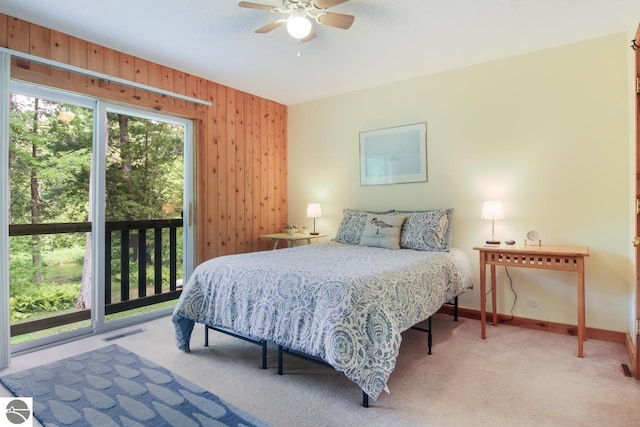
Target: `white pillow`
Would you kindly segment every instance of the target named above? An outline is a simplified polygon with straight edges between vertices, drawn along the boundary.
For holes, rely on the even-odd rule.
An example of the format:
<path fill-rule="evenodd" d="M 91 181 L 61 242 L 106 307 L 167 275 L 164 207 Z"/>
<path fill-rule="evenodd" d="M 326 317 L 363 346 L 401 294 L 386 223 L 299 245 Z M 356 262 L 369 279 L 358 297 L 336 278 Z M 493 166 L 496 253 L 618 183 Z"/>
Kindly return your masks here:
<path fill-rule="evenodd" d="M 392 249 L 400 249 L 400 237 L 402 226 L 407 217 L 400 215 L 382 215 L 369 213 L 366 219 L 366 223 L 360 241 L 359 245 L 364 246 L 378 247 Z"/>
<path fill-rule="evenodd" d="M 367 214 L 371 213 L 376 214 L 388 214 L 394 212 L 391 210 L 380 212 L 366 211 L 350 209 L 343 209 L 343 218 L 334 240 L 337 242 L 349 244 L 358 245 L 360 241 L 366 222 Z"/>

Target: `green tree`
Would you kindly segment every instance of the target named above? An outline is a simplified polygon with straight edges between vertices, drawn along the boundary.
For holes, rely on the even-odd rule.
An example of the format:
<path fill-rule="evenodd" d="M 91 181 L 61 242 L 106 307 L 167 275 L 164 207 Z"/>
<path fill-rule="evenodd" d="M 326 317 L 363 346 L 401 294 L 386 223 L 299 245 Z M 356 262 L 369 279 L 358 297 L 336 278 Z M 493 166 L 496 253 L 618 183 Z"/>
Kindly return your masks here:
<path fill-rule="evenodd" d="M 107 183 L 106 194 L 106 220 L 134 220 L 172 218 L 178 217 L 182 207 L 183 193 L 183 128 L 172 124 L 112 113 L 108 115 L 109 133 L 109 141 L 106 168 Z"/>
<path fill-rule="evenodd" d="M 10 220 L 12 224 L 84 222 L 90 219 L 90 198 L 91 162 L 93 139 L 93 110 L 31 97 L 11 94 L 10 124 L 11 128 L 9 161 L 10 175 Z M 106 167 L 106 217 L 108 221 L 175 218 L 180 216 L 183 197 L 183 127 L 120 114 L 109 113 Z M 70 247 L 84 248 L 86 252 L 78 308 L 88 308 L 90 304 L 90 234 L 71 233 L 57 236 L 34 236 L 32 243 L 20 238 L 10 239 L 12 295 L 17 282 L 34 285 L 46 279 L 46 267 L 42 261 L 44 255 Z M 72 120 L 62 121 L 59 114 L 64 111 L 72 113 Z M 26 253 L 30 258 L 30 266 L 24 261 Z M 114 244 L 115 252 L 120 248 Z"/>
<path fill-rule="evenodd" d="M 87 181 L 88 174 L 85 165 L 89 164 L 92 136 L 92 130 L 63 127 L 57 116 L 61 109 L 65 107 L 57 103 L 13 94 L 11 97 L 9 166 L 10 170 L 10 221 L 14 224 L 32 224 L 56 222 L 86 221 L 87 195 L 88 188 Z M 43 247 L 54 242 L 65 245 L 74 242 L 72 237 L 70 242 L 59 239 L 51 239 L 46 236 L 33 236 L 29 251 L 32 258 L 32 283 L 43 282 L 45 266 L 41 263 Z M 12 253 L 17 249 L 12 244 Z M 86 115 L 92 112 L 82 111 Z"/>

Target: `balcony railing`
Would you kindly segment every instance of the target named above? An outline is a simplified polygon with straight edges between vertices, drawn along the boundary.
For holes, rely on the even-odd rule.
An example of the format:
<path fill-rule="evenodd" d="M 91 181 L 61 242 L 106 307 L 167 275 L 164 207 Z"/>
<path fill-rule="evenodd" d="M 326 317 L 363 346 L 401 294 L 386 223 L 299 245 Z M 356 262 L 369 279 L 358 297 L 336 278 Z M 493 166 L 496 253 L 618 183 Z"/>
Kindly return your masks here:
<path fill-rule="evenodd" d="M 105 222 L 105 274 L 104 278 L 105 288 L 105 315 L 126 311 L 176 299 L 180 296 L 182 288 L 178 284 L 178 248 L 177 230 L 183 226 L 183 219 L 170 219 L 166 220 L 118 221 Z M 41 319 L 21 322 L 11 325 L 11 337 L 91 319 L 91 311 L 87 309 L 58 315 L 54 315 Z M 9 237 L 36 235 L 91 232 L 91 222 L 80 223 L 32 224 L 18 224 L 9 226 Z M 113 253 L 112 238 L 115 233 L 119 233 L 120 241 L 120 301 L 113 301 L 112 268 Z M 163 230 L 168 230 L 169 238 L 169 290 L 163 290 Z M 131 263 L 136 261 L 138 265 L 136 289 L 132 298 L 131 285 Z M 153 263 L 153 293 L 149 295 L 147 289 L 147 266 Z M 153 229 L 153 257 L 148 257 L 147 244 L 147 234 Z"/>

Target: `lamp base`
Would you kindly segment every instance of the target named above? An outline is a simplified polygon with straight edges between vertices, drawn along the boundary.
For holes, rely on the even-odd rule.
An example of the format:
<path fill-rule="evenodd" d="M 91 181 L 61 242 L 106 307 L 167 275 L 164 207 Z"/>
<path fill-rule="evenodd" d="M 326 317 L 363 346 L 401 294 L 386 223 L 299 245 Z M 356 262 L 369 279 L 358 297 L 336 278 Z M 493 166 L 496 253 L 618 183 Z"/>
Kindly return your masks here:
<path fill-rule="evenodd" d="M 318 232 L 310 232 L 309 234 L 313 236 L 321 234 Z"/>
<path fill-rule="evenodd" d="M 492 240 L 488 240 L 484 243 L 491 245 L 500 245 L 501 242 L 499 241 Z"/>

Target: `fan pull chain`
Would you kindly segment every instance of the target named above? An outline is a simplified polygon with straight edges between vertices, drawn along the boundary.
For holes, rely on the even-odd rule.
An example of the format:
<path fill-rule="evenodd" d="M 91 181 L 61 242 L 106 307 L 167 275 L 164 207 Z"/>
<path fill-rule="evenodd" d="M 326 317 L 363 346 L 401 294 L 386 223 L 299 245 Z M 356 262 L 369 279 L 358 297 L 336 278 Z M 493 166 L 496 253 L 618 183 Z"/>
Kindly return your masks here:
<path fill-rule="evenodd" d="M 300 57 L 301 55 L 301 44 L 302 46 L 301 40 L 298 40 L 297 47 L 298 47 L 297 56 Z"/>

